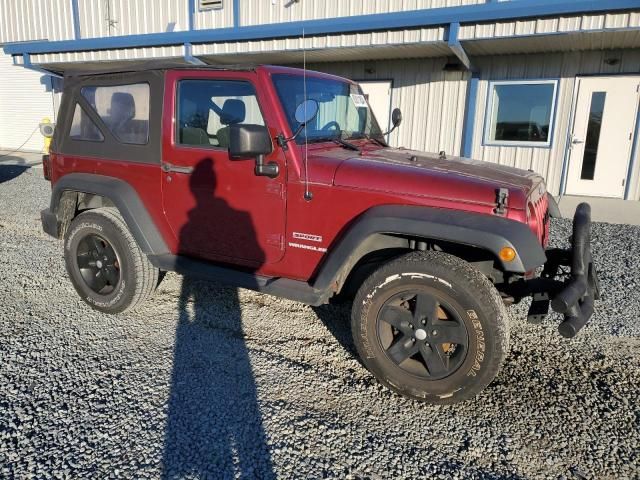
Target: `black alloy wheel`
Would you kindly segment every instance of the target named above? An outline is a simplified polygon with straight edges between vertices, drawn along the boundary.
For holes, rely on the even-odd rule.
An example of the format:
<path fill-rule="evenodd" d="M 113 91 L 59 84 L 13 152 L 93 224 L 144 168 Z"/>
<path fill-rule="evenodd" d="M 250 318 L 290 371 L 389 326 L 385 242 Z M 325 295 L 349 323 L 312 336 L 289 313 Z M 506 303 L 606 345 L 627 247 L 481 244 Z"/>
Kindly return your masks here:
<path fill-rule="evenodd" d="M 103 295 L 107 295 L 114 291 L 120 281 L 120 264 L 116 252 L 109 242 L 99 235 L 94 234 L 90 234 L 83 237 L 78 244 L 76 256 L 79 270 L 84 281 L 89 288 L 94 292 Z"/>
<path fill-rule="evenodd" d="M 391 297 L 384 303 L 378 315 L 377 324 L 378 337 L 382 348 L 391 361 L 408 373 L 429 380 L 438 380 L 449 376 L 457 370 L 466 358 L 468 341 L 468 332 L 463 320 L 453 307 L 435 292 L 420 290 L 402 292 Z"/>

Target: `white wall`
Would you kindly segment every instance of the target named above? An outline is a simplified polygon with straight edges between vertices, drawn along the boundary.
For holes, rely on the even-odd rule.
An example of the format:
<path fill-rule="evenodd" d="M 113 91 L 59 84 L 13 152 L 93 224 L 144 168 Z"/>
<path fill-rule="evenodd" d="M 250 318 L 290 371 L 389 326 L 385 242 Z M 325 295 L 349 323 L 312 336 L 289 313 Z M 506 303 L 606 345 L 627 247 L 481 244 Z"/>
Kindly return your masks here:
<path fill-rule="evenodd" d="M 389 80 L 393 81 L 391 107 L 400 107 L 403 113 L 403 124 L 391 136 L 390 141 L 392 145 L 432 152 L 438 152 L 443 150 L 452 155 L 460 155 L 468 72 L 444 72 L 442 69 L 446 61 L 443 57 L 433 59 L 414 59 L 310 64 L 308 68 L 338 75 L 357 80 Z"/>
<path fill-rule="evenodd" d="M 343 17 L 379 13 L 384 13 L 422 9 L 449 7 L 486 3 L 486 0 L 297 0 L 242 0 L 240 20 L 241 25 L 247 25 L 266 24 L 313 19 Z M 230 4 L 232 0 L 225 0 Z"/>
<path fill-rule="evenodd" d="M 525 55 L 498 55 L 473 58 L 474 64 L 481 72 L 476 105 L 473 139 L 472 158 L 525 169 L 532 169 L 545 176 L 550 191 L 555 195 L 559 192 L 569 129 L 576 76 L 584 74 L 640 73 L 640 49 L 626 49 Z M 402 125 L 391 137 L 392 145 L 433 152 L 443 150 L 452 155 L 460 155 L 469 72 L 442 72 L 445 60 L 436 58 L 311 64 L 309 68 L 336 74 L 357 80 L 389 79 L 393 81 L 392 106 L 402 108 L 404 120 Z M 537 79 L 541 78 L 558 79 L 558 95 L 552 145 L 548 148 L 483 146 L 483 137 L 488 87 L 490 80 L 519 79 Z M 640 155 L 637 157 L 630 181 L 630 199 L 640 200 Z"/>
<path fill-rule="evenodd" d="M 44 116 L 55 122 L 54 96 L 42 83 L 44 75 L 18 66 L 13 66 L 11 57 L 1 54 L 0 59 L 0 148 L 12 150 L 17 148 L 31 136 L 22 150 L 39 151 L 43 148 L 43 138 L 38 130 L 32 134 Z"/>

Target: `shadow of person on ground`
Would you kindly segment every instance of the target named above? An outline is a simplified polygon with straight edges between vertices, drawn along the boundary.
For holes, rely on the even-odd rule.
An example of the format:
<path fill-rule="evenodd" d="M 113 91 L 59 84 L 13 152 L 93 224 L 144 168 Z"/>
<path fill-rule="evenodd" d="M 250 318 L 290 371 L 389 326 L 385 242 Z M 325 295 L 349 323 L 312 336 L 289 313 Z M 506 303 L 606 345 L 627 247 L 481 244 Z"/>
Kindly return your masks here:
<path fill-rule="evenodd" d="M 12 180 L 16 178 L 22 174 L 31 167 L 27 166 L 21 165 L 4 165 L 0 164 L 0 183 L 3 183 Z"/>
<path fill-rule="evenodd" d="M 211 282 L 198 280 L 187 276 L 183 278 L 176 335 L 163 458 L 163 478 L 251 478 L 270 479 L 275 477 L 263 427 L 256 386 L 243 330 L 240 305 L 237 288 L 223 287 Z M 217 215 L 234 219 L 235 227 L 255 234 L 250 237 L 256 241 L 255 230 L 249 213 L 234 210 L 222 199 L 215 196 L 216 179 L 212 159 L 205 159 L 196 165 L 189 182 L 191 191 L 196 200 L 196 205 L 188 214 L 188 221 L 179 234 L 181 245 L 206 230 L 205 226 L 214 222 Z M 197 188 L 204 183 L 210 185 L 208 189 Z M 219 224 L 217 228 L 225 228 L 225 224 Z"/>

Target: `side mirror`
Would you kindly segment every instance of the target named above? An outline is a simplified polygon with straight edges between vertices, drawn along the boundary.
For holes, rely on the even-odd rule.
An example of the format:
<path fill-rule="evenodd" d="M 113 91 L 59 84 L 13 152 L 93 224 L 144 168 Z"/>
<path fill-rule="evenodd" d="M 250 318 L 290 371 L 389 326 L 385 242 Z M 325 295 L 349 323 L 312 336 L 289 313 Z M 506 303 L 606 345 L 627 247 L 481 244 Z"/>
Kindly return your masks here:
<path fill-rule="evenodd" d="M 235 124 L 229 126 L 229 153 L 230 159 L 235 160 L 254 158 L 256 163 L 254 171 L 256 176 L 267 176 L 271 178 L 277 177 L 279 173 L 278 163 L 272 162 L 264 164 L 264 156 L 269 154 L 273 151 L 273 147 L 270 135 L 266 126 L 248 124 L 242 125 Z"/>
<path fill-rule="evenodd" d="M 318 102 L 312 99 L 304 101 L 297 106 L 295 113 L 295 119 L 299 124 L 303 125 L 311 121 L 317 114 L 319 109 Z"/>
<path fill-rule="evenodd" d="M 391 117 L 393 128 L 397 127 L 401 124 L 402 120 L 402 113 L 400 109 L 396 107 L 396 108 L 393 109 Z"/>
<path fill-rule="evenodd" d="M 387 135 L 394 131 L 401 123 L 402 121 L 402 113 L 400 109 L 396 107 L 397 108 L 394 108 L 391 115 L 392 127 L 391 129 L 384 133 L 383 134 L 383 135 Z"/>

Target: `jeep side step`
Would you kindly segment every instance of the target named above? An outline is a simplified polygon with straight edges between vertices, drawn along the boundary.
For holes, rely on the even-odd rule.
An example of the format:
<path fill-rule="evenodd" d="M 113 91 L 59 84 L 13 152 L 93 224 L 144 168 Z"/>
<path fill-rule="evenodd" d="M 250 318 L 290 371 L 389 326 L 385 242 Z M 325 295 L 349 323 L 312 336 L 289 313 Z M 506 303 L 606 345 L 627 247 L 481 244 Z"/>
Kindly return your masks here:
<path fill-rule="evenodd" d="M 316 290 L 306 282 L 283 278 L 274 278 L 257 275 L 255 273 L 236 270 L 209 262 L 193 259 L 185 256 L 168 254 L 148 255 L 150 262 L 157 268 L 168 271 L 174 271 L 183 275 L 196 277 L 205 280 L 216 281 L 224 284 L 285 298 L 303 303 L 312 306 L 319 306 L 328 302 L 331 292 Z"/>

